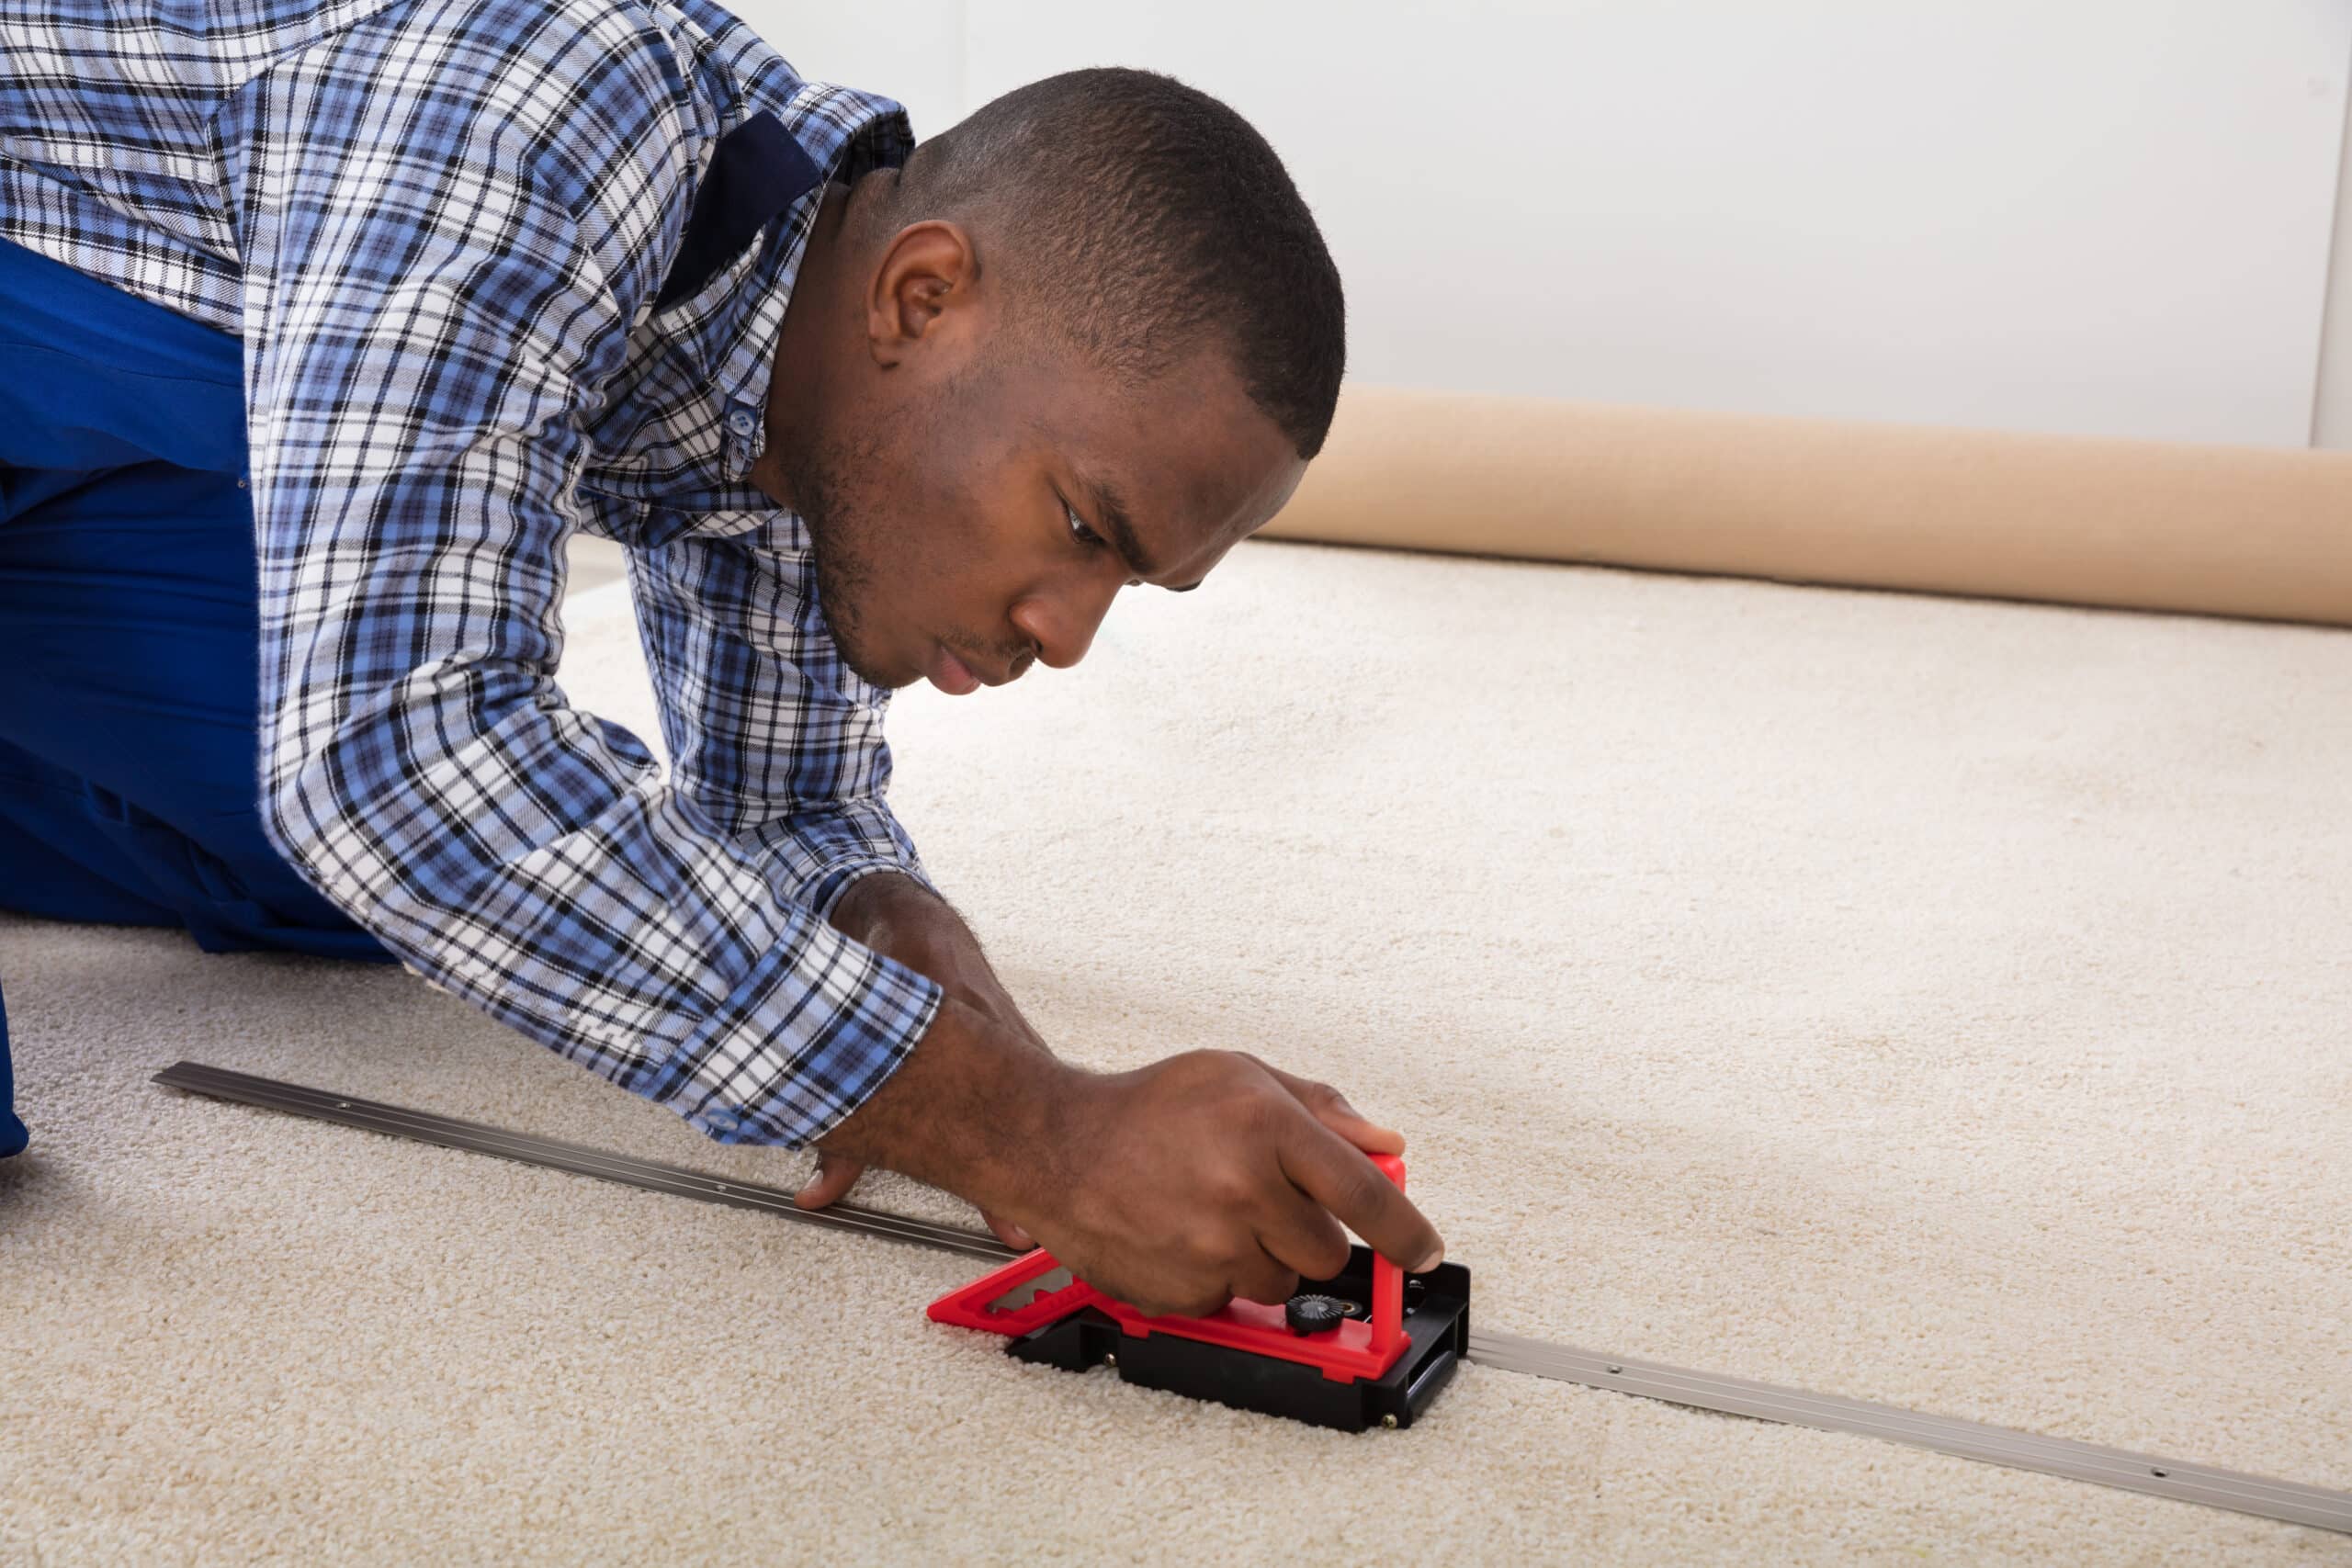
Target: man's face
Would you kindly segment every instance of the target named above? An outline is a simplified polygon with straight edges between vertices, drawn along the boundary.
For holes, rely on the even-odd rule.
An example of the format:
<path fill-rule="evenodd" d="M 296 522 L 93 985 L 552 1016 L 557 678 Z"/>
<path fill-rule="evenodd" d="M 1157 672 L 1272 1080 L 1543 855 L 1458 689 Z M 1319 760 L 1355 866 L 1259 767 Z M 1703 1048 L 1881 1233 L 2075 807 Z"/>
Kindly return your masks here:
<path fill-rule="evenodd" d="M 1121 588 L 1139 582 L 1182 591 L 1286 502 L 1306 468 L 1276 427 L 1206 361 L 1141 406 L 1122 408 L 1105 385 L 1082 368 L 1009 364 L 925 386 L 888 418 L 871 420 L 811 451 L 792 477 L 797 509 L 812 533 L 820 605 L 847 664 L 867 681 L 893 689 L 927 677 L 950 693 L 1015 679 L 1035 660 L 1057 669 L 1078 664 Z M 1121 550 L 1120 517 L 1137 561 Z"/>
<path fill-rule="evenodd" d="M 926 303 L 908 310 L 895 295 L 864 318 L 900 334 L 884 354 L 848 355 L 778 462 L 812 540 L 820 606 L 847 665 L 871 683 L 895 689 L 927 677 L 951 694 L 1015 679 L 1035 660 L 1060 669 L 1079 662 L 1121 588 L 1138 582 L 1180 591 L 1193 585 L 1286 502 L 1306 467 L 1276 425 L 1250 402 L 1221 354 L 1204 352 L 1138 397 L 1120 398 L 1108 378 L 1072 356 L 990 337 L 1004 327 L 987 297 L 935 283 Z"/>

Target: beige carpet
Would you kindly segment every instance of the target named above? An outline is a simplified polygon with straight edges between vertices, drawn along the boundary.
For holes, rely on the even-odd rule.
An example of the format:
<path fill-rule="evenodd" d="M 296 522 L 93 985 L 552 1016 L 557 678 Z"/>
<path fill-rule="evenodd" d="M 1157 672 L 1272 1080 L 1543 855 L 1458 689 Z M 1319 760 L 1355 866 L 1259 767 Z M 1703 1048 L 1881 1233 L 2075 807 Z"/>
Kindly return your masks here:
<path fill-rule="evenodd" d="M 1066 1055 L 1114 1066 L 1203 1044 L 1243 1048 L 1333 1081 L 1412 1137 L 1413 1182 L 1495 1328 L 2352 1488 L 2352 634 L 1261 544 L 1243 547 L 1198 595 L 1131 595 L 1082 667 L 962 701 L 910 690 L 893 715 L 902 816 L 1035 1020 Z M 2352 1540 L 1852 1438 L 1770 1427 L 1471 1367 L 1414 1430 L 1349 1438 L 1008 1360 L 995 1341 L 926 1323 L 924 1303 L 975 1271 L 955 1258 L 164 1092 L 144 1078 L 183 1055 L 788 1184 L 807 1156 L 723 1149 L 394 971 L 198 953 L 184 939 L 0 919 L 0 954 L 34 1154 L 0 1171 L 0 1560 L 887 1562 L 1504 1560 L 1948 1562 L 2352 1562 Z M 651 733 L 620 588 L 576 602 L 566 684 L 576 701 Z M 947 1219 L 964 1206 L 885 1176 L 861 1200 Z"/>

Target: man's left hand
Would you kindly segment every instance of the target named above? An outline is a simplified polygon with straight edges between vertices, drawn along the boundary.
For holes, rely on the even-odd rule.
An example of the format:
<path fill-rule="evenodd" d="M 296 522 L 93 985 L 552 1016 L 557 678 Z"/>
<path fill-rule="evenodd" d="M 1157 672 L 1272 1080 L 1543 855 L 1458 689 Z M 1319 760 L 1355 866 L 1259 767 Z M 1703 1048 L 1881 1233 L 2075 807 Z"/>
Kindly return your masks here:
<path fill-rule="evenodd" d="M 835 904 L 830 922 L 850 938 L 933 979 L 950 995 L 989 1016 L 1049 1055 L 1051 1052 L 1001 985 L 970 929 L 946 902 L 900 873 L 876 872 L 857 879 Z M 796 1207 L 820 1209 L 844 1197 L 864 1173 L 863 1162 L 819 1149 L 816 1173 L 795 1196 Z M 1038 1245 L 1022 1227 L 982 1211 L 982 1217 L 1001 1241 L 1021 1251 Z"/>

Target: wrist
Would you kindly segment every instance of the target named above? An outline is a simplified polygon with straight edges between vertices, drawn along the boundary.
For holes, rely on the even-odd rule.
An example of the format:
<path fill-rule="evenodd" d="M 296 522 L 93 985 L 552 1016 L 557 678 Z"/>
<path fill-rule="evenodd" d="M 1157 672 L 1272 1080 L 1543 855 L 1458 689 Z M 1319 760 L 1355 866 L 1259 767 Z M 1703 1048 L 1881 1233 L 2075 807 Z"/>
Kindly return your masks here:
<path fill-rule="evenodd" d="M 853 939 L 875 946 L 872 937 L 888 937 L 893 925 L 902 920 L 906 911 L 919 902 L 940 903 L 923 886 L 903 873 L 888 870 L 871 870 L 851 881 L 836 897 L 827 921 Z"/>
<path fill-rule="evenodd" d="M 1050 1055 L 1050 1050 L 1023 1017 L 989 966 L 975 935 L 944 900 L 901 873 L 875 872 L 858 879 L 837 901 L 830 921 L 850 938 L 934 980 L 946 994 L 1007 1027 L 1035 1048 Z"/>
<path fill-rule="evenodd" d="M 928 976 L 951 989 L 967 988 L 955 972 L 953 932 L 961 926 L 945 902 L 900 873 L 875 872 L 857 879 L 836 902 L 829 922 L 854 941 Z"/>
<path fill-rule="evenodd" d="M 881 1087 L 820 1142 L 823 1148 L 935 1185 L 989 1210 L 1024 1210 L 1041 1183 L 1054 1180 L 1067 1103 L 1087 1074 L 1062 1063 L 984 1011 L 946 995 L 931 1027 Z"/>

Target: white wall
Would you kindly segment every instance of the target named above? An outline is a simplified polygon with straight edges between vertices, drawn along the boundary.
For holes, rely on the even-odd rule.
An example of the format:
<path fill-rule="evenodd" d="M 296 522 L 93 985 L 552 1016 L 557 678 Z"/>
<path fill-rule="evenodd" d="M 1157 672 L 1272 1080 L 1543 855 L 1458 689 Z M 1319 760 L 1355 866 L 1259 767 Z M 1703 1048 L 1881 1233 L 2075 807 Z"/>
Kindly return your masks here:
<path fill-rule="evenodd" d="M 2320 355 L 2319 390 L 2314 411 L 2312 444 L 2318 446 L 2352 449 L 2352 108 L 2347 108 L 2341 155 L 2331 279 Z"/>
<path fill-rule="evenodd" d="M 806 77 L 854 86 L 893 97 L 906 107 L 919 140 L 946 129 L 983 100 L 968 99 L 966 89 L 967 18 L 965 0 L 900 0 L 887 9 L 853 4 L 815 5 L 806 0 L 718 0 L 749 23 Z"/>
<path fill-rule="evenodd" d="M 741 0 L 745 15 L 805 71 L 899 96 L 925 135 L 1020 82 L 1082 64 L 1119 62 L 1169 71 L 1227 99 L 1266 131 L 1317 209 L 1351 288 L 1352 372 L 1369 379 L 1694 407 L 2284 445 L 2312 439 L 2352 41 L 2352 0 L 1915 0 L 1893 6 L 1862 0 L 1615 0 L 1611 2 L 1285 0 L 928 0 L 865 17 L 775 0 Z"/>

